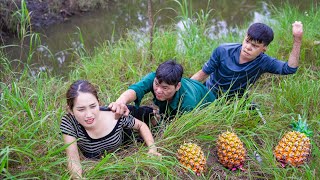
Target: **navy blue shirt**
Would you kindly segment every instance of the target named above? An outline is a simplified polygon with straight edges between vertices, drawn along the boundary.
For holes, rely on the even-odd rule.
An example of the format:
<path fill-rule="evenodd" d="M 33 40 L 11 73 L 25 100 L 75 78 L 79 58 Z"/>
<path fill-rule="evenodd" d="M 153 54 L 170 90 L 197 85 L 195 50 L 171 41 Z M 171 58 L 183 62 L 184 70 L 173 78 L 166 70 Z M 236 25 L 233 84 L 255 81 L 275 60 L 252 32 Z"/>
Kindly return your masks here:
<path fill-rule="evenodd" d="M 223 44 L 216 48 L 213 52 L 209 60 L 205 64 L 202 69 L 205 73 L 210 75 L 208 80 L 206 82 L 206 86 L 214 92 L 217 96 L 219 91 L 226 92 L 230 95 L 237 93 L 243 94 L 249 85 L 254 84 L 261 75 L 266 72 L 276 74 L 286 75 L 295 73 L 298 69 L 289 67 L 287 62 L 281 61 L 275 58 L 273 58 L 263 53 L 258 56 L 252 61 L 243 64 L 239 64 L 240 52 L 241 52 L 242 44 L 230 43 L 227 44 Z"/>

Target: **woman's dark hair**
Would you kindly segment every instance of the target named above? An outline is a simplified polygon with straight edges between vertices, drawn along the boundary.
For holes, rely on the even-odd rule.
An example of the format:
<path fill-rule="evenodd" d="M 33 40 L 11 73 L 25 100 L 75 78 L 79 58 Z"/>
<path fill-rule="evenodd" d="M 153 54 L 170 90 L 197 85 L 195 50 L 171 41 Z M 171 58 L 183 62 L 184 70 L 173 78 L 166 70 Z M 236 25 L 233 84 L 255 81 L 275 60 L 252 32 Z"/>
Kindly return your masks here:
<path fill-rule="evenodd" d="M 78 98 L 79 93 L 77 92 L 90 93 L 96 97 L 98 101 L 99 101 L 96 88 L 90 83 L 88 81 L 84 80 L 78 80 L 71 84 L 66 94 L 67 104 L 71 111 L 73 109 L 74 105 L 74 101 L 77 96 Z"/>
<path fill-rule="evenodd" d="M 181 64 L 176 63 L 176 61 L 174 60 L 169 60 L 159 65 L 156 71 L 156 77 L 159 83 L 165 82 L 166 83 L 170 85 L 174 85 L 176 86 L 181 80 L 183 73 L 183 68 Z"/>
<path fill-rule="evenodd" d="M 249 28 L 247 32 L 247 37 L 248 35 L 249 40 L 253 41 L 257 41 L 258 43 L 262 43 L 266 46 L 268 46 L 272 41 L 274 37 L 274 35 L 273 31 L 270 27 L 265 24 L 261 23 L 253 23 Z"/>

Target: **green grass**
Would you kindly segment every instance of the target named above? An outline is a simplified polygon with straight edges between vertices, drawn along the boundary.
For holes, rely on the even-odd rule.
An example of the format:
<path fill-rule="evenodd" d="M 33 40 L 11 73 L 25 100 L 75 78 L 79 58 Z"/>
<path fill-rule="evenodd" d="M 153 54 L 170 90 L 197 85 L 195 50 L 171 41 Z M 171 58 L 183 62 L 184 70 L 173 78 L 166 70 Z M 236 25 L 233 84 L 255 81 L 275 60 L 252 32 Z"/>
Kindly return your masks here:
<path fill-rule="evenodd" d="M 260 80 L 250 91 L 249 98 L 259 103 L 261 112 L 266 121 L 265 125 L 257 112 L 248 110 L 248 105 L 244 99 L 239 99 L 234 102 L 226 102 L 225 98 L 216 101 L 204 109 L 197 109 L 176 119 L 172 122 L 162 127 L 163 133 L 154 129 L 159 150 L 163 154 L 162 158 L 148 156 L 146 147 L 140 144 L 133 144 L 128 148 L 122 148 L 98 161 L 83 160 L 84 176 L 89 179 L 101 179 L 105 178 L 116 179 L 149 179 L 153 178 L 162 179 L 292 179 L 315 179 L 320 173 L 319 167 L 320 161 L 319 141 L 320 117 L 320 89 L 319 56 L 320 46 L 314 46 L 312 41 L 319 40 L 317 23 L 320 16 L 318 8 L 310 9 L 308 16 L 292 7 L 274 9 L 275 14 L 273 18 L 278 21 L 277 25 L 272 25 L 277 36 L 266 53 L 287 60 L 292 44 L 291 23 L 298 19 L 303 22 L 305 32 L 301 54 L 301 66 L 296 74 L 287 76 L 264 75 Z M 169 27 L 165 31 L 155 30 L 153 45 L 153 62 L 149 62 L 148 44 L 139 47 L 133 36 L 128 36 L 114 43 L 106 42 L 96 49 L 92 56 L 85 53 L 77 53 L 78 59 L 68 77 L 64 78 L 52 77 L 44 72 L 32 77 L 27 67 L 23 73 L 16 73 L 4 55 L 0 52 L 1 76 L 0 91 L 0 126 L 0 165 L 1 179 L 70 179 L 66 166 L 65 150 L 59 128 L 60 119 L 65 112 L 65 93 L 69 85 L 76 79 L 86 79 L 99 86 L 101 104 L 113 101 L 131 84 L 137 81 L 150 71 L 154 71 L 160 63 L 170 58 L 175 58 L 185 67 L 185 76 L 189 76 L 198 71 L 211 54 L 212 50 L 219 44 L 225 42 L 241 42 L 242 38 L 230 34 L 219 39 L 211 40 L 205 37 L 204 32 L 206 14 L 188 14 L 188 17 L 203 19 L 190 24 L 191 28 L 181 35 L 179 31 Z M 308 124 L 314 132 L 312 139 L 312 155 L 308 163 L 298 168 L 289 167 L 281 168 L 272 154 L 273 149 L 284 133 L 290 130 L 289 125 L 292 117 L 297 118 L 298 114 L 307 119 Z M 244 172 L 240 171 L 231 172 L 220 165 L 217 161 L 215 151 L 215 141 L 220 133 L 227 130 L 235 131 L 244 143 L 248 154 Z M 207 172 L 198 178 L 191 172 L 184 172 L 175 157 L 176 149 L 184 142 L 194 142 L 201 146 L 207 158 Z M 184 51 L 177 51 L 176 45 L 179 38 L 183 38 Z M 262 162 L 258 162 L 253 155 L 256 150 L 262 158 Z M 150 103 L 149 97 L 143 103 Z M 210 12 L 209 16 L 214 16 L 214 12 Z"/>

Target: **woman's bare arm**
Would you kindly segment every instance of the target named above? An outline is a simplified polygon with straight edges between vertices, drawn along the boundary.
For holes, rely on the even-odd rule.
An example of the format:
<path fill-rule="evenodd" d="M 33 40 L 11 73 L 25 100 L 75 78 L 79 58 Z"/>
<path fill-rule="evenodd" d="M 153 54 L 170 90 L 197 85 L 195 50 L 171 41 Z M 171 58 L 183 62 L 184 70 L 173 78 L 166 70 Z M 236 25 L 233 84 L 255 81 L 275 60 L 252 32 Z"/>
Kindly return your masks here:
<path fill-rule="evenodd" d="M 68 168 L 71 173 L 72 177 L 72 179 L 77 179 L 82 178 L 82 169 L 81 165 L 80 158 L 77 145 L 76 138 L 68 135 L 63 134 L 64 143 L 67 144 L 71 144 L 67 147 L 66 151 L 68 164 Z"/>

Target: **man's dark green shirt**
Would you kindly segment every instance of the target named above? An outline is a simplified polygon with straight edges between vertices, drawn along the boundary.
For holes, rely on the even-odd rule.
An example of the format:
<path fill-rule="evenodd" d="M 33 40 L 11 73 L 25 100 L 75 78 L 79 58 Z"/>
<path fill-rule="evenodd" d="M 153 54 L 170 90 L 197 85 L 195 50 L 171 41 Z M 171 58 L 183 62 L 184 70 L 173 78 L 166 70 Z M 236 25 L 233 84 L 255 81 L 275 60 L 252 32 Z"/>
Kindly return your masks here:
<path fill-rule="evenodd" d="M 181 78 L 181 87 L 175 94 L 171 102 L 165 101 L 161 101 L 157 100 L 153 88 L 153 82 L 155 78 L 156 74 L 153 72 L 145 76 L 142 80 L 137 83 L 130 86 L 129 89 L 135 90 L 137 98 L 135 102 L 136 107 L 139 107 L 141 102 L 144 95 L 150 92 L 153 94 L 153 98 L 154 104 L 158 106 L 160 114 L 166 114 L 171 116 L 176 114 L 178 112 L 184 112 L 193 110 L 195 107 L 200 106 L 206 105 L 212 102 L 216 99 L 215 95 L 210 91 L 201 83 L 195 80 L 187 78 Z"/>

